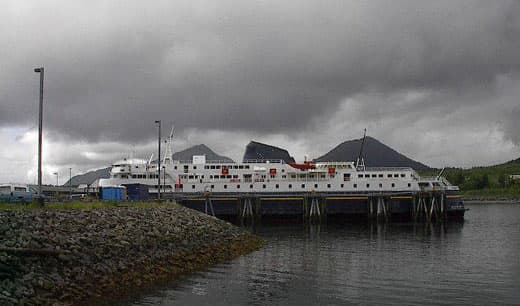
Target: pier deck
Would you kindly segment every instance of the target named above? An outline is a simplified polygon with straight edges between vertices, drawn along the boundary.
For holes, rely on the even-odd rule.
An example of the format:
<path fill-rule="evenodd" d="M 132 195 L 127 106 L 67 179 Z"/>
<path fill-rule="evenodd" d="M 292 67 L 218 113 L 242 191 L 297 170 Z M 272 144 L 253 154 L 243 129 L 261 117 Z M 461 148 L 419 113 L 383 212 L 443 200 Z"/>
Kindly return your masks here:
<path fill-rule="evenodd" d="M 299 216 L 305 219 L 320 219 L 329 216 L 350 216 L 365 217 L 371 219 L 389 219 L 396 216 L 407 217 L 412 219 L 435 220 L 447 219 L 451 215 L 460 214 L 463 210 L 462 199 L 458 196 L 451 195 L 444 191 L 426 192 L 383 192 L 368 193 L 336 192 L 301 192 L 279 193 L 238 193 L 234 192 L 224 193 L 169 193 L 163 194 L 163 199 L 173 200 L 186 207 L 198 210 L 211 215 L 237 217 L 244 220 L 259 218 L 263 216 Z"/>

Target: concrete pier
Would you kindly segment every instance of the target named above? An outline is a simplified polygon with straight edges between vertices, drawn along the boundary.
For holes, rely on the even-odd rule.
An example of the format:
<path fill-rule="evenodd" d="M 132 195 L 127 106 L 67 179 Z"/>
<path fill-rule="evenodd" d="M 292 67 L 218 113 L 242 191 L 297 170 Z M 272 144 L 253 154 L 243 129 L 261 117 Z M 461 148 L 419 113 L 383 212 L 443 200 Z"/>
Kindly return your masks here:
<path fill-rule="evenodd" d="M 242 221 L 248 222 L 266 216 L 294 216 L 310 222 L 318 222 L 328 217 L 339 216 L 366 218 L 370 220 L 387 221 L 395 217 L 399 217 L 419 221 L 435 221 L 447 219 L 453 211 L 460 213 L 462 202 L 460 196 L 450 195 L 443 191 L 423 192 L 412 193 L 408 192 L 352 193 L 320 193 L 316 192 L 294 193 L 184 193 L 163 194 L 163 198 L 173 200 L 189 208 L 195 209 L 211 215 L 218 216 L 236 217 Z"/>

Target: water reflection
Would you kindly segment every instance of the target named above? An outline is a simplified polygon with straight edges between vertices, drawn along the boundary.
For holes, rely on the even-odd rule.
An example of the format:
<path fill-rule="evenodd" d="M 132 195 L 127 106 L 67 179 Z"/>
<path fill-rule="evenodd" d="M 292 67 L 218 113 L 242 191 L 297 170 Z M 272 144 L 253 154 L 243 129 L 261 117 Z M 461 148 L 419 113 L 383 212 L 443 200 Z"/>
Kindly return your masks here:
<path fill-rule="evenodd" d="M 425 271 L 421 269 L 417 270 L 417 257 L 426 257 L 432 244 L 436 244 L 437 256 L 440 260 L 447 236 L 451 247 L 460 240 L 463 223 L 435 224 L 417 224 L 367 223 L 342 225 L 336 224 L 323 224 L 295 226 L 280 226 L 266 225 L 255 228 L 256 233 L 267 239 L 270 243 L 269 247 L 261 251 L 241 264 L 245 270 L 243 282 L 247 283 L 248 301 L 254 304 L 275 304 L 293 301 L 332 304 L 370 300 L 375 295 L 381 295 L 382 300 L 386 301 L 384 296 L 390 298 L 399 296 L 389 292 L 398 287 L 413 287 L 413 280 Z M 409 268 L 404 277 L 397 277 Z M 422 245 L 418 252 L 417 243 Z M 261 267 L 254 264 L 261 261 Z"/>
<path fill-rule="evenodd" d="M 134 305 L 152 304 L 157 305 L 231 305 L 282 305 L 408 304 L 472 304 L 515 303 L 519 300 L 520 264 L 517 253 L 520 248 L 520 233 L 518 223 L 520 216 L 520 206 L 508 209 L 482 213 L 482 208 L 489 211 L 490 207 L 472 209 L 471 222 L 428 223 L 358 223 L 338 224 L 333 222 L 318 224 L 255 224 L 248 228 L 268 241 L 268 245 L 263 249 L 228 263 L 214 267 L 208 271 L 194 275 L 184 281 L 173 283 L 134 302 Z"/>

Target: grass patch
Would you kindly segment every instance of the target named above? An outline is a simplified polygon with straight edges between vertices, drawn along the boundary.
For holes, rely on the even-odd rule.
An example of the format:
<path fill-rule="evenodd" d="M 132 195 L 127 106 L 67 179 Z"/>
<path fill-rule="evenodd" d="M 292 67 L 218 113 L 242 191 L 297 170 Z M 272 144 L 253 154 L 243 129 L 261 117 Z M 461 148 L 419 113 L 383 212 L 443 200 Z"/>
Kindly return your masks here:
<path fill-rule="evenodd" d="M 520 199 L 520 189 L 514 188 L 484 188 L 486 189 L 470 190 L 464 190 L 463 193 L 464 197 L 468 199 L 478 199 L 501 200 L 505 200 Z"/>
<path fill-rule="evenodd" d="M 147 208 L 151 207 L 168 206 L 177 205 L 179 204 L 168 202 L 126 202 L 104 201 L 85 202 L 79 201 L 74 201 L 70 202 L 54 202 L 46 203 L 42 209 L 37 203 L 26 204 L 18 203 L 0 203 L 0 210 L 37 210 L 41 209 L 46 210 L 62 210 L 81 209 L 85 210 L 98 209 L 107 209 L 121 207 L 136 207 Z"/>

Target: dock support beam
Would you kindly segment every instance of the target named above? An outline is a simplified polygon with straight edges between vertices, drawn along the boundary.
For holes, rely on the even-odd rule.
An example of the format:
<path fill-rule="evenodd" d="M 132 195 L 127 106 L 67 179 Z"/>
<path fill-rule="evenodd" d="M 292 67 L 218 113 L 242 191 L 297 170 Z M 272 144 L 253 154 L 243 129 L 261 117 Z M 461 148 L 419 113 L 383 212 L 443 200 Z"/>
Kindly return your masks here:
<path fill-rule="evenodd" d="M 250 217 L 252 218 L 254 214 L 253 211 L 251 198 L 245 198 L 244 201 L 242 215 L 243 218 Z"/>
<path fill-rule="evenodd" d="M 441 221 L 446 219 L 447 211 L 446 207 L 445 194 L 444 192 L 430 192 L 428 193 L 419 193 L 414 200 L 413 205 L 413 215 L 414 221 L 421 220 L 421 219 L 430 222 L 433 220 L 437 221 Z"/>
<path fill-rule="evenodd" d="M 318 196 L 313 194 L 313 195 L 304 198 L 303 201 L 303 212 L 304 220 L 306 219 L 313 223 L 317 221 L 317 222 L 321 222 L 321 220 L 323 213 L 322 208 L 324 201 L 325 200 Z"/>
<path fill-rule="evenodd" d="M 374 214 L 373 200 L 371 196 L 370 198 L 369 196 L 367 204 L 368 206 L 368 217 L 369 219 L 373 218 Z"/>
<path fill-rule="evenodd" d="M 259 207 L 254 208 L 255 198 L 253 197 L 243 197 L 241 200 L 241 204 L 240 208 L 239 213 L 240 222 L 243 223 L 251 221 L 252 223 L 253 219 L 254 221 L 255 215 L 259 215 L 258 208 Z"/>
<path fill-rule="evenodd" d="M 314 218 L 319 218 L 321 217 L 321 213 L 320 202 L 318 198 L 317 197 L 313 197 L 311 201 L 311 204 L 309 216 L 311 219 Z"/>
<path fill-rule="evenodd" d="M 388 220 L 390 216 L 389 207 L 389 200 L 388 200 L 384 197 L 377 197 L 377 216 L 378 220 L 383 220 L 388 221 Z"/>
<path fill-rule="evenodd" d="M 383 196 L 374 196 L 368 198 L 367 202 L 367 206 L 368 214 L 369 219 L 374 219 L 387 221 L 391 218 L 390 203 L 390 199 Z"/>
<path fill-rule="evenodd" d="M 206 195 L 205 198 L 205 214 L 209 214 L 209 212 L 210 212 L 212 216 L 216 216 L 215 215 L 212 203 L 211 197 L 208 195 Z"/>

